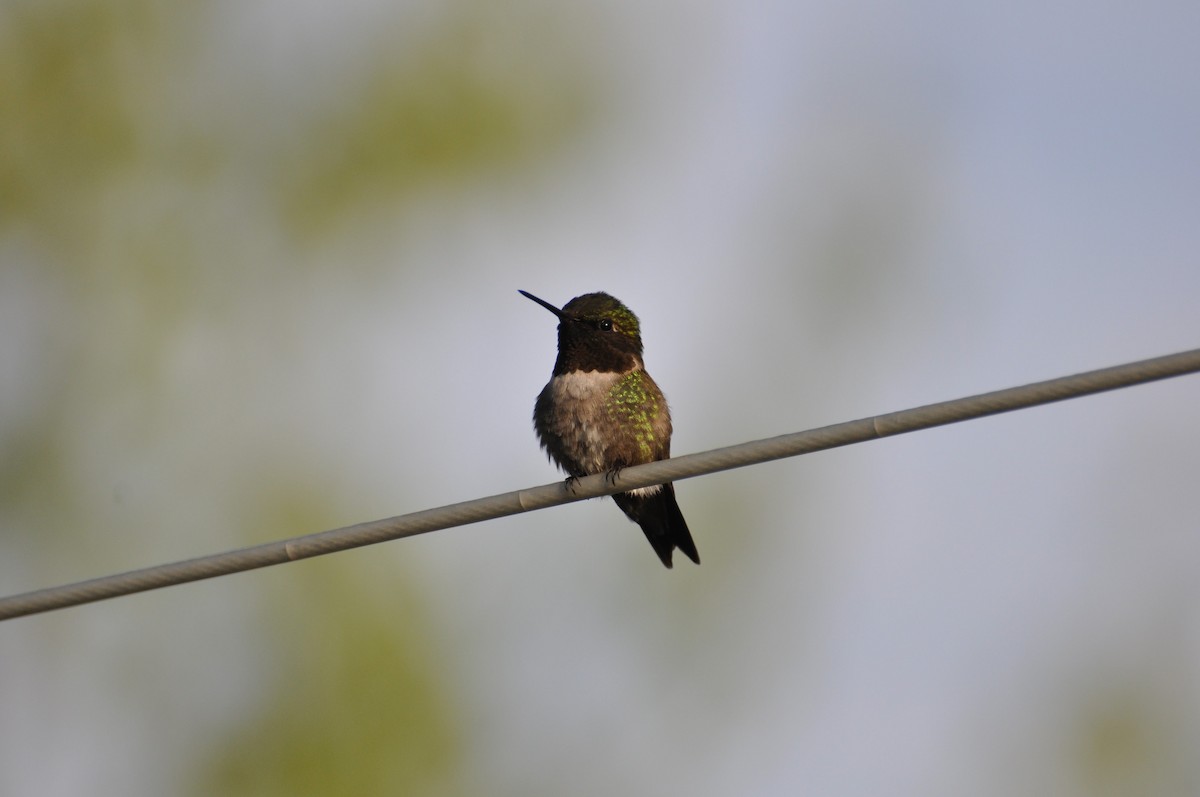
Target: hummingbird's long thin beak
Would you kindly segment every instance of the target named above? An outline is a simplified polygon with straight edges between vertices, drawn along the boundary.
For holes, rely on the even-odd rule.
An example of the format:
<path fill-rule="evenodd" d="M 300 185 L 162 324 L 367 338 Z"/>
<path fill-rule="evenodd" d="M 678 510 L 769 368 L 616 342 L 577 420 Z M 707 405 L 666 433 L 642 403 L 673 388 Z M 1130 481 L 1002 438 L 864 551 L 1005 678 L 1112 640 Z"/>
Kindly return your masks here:
<path fill-rule="evenodd" d="M 563 311 L 546 301 L 534 295 L 523 290 L 519 290 L 518 292 L 527 298 L 541 305 L 553 313 L 561 319 L 565 318 Z"/>

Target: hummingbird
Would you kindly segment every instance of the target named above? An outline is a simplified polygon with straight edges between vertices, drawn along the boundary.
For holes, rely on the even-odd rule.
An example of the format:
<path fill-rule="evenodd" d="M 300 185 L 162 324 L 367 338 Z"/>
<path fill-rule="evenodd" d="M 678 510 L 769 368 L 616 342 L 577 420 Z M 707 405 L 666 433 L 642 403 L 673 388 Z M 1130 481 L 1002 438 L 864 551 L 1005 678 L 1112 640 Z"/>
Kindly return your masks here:
<path fill-rule="evenodd" d="M 598 292 L 579 295 L 560 308 L 521 289 L 520 293 L 558 316 L 558 352 L 551 379 L 536 399 L 533 421 L 541 445 L 552 460 L 572 479 L 601 472 L 616 475 L 622 468 L 669 458 L 672 427 L 668 405 L 662 392 L 645 369 L 638 317 L 623 304 L 608 293 Z M 673 484 L 666 483 L 619 493 L 611 496 L 629 518 L 640 526 L 663 564 L 671 569 L 673 551 L 676 547 L 698 565 L 701 560 L 675 496 Z"/>

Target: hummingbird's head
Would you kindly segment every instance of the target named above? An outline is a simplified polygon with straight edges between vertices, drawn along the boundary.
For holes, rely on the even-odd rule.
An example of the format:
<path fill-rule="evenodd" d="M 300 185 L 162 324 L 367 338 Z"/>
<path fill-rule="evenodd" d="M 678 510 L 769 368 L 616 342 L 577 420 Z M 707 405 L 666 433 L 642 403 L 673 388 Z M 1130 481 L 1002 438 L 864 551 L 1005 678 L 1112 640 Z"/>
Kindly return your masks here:
<path fill-rule="evenodd" d="M 558 359 L 553 373 L 560 374 L 576 370 L 610 372 L 621 372 L 642 368 L 642 345 L 639 322 L 635 314 L 613 296 L 602 292 L 584 294 L 573 299 L 561 309 L 525 291 L 519 292 L 546 308 L 559 318 L 558 337 Z"/>

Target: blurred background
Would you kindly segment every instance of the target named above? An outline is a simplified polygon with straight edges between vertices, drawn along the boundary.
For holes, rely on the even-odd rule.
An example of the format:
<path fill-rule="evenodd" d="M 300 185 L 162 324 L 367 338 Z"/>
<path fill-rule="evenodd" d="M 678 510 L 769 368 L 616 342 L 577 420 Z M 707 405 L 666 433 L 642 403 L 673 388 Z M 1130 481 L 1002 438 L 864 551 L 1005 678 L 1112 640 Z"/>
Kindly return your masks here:
<path fill-rule="evenodd" d="M 560 304 L 585 291 L 608 290 L 641 315 L 648 367 L 672 401 L 677 455 L 1200 346 L 1200 56 L 1196 2 L 831 3 L 827 2 L 276 1 L 10 0 L 0 10 L 0 593 L 9 594 L 508 491 L 561 478 L 537 448 L 529 414 L 555 358 L 554 319 L 516 293 L 520 287 Z M 1200 792 L 1200 424 L 1200 379 L 1192 377 L 683 482 L 676 489 L 705 564 L 664 571 L 639 531 L 608 501 L 595 501 L 0 624 L 0 793 L 8 795 L 414 794 L 447 795 L 1193 795 Z"/>

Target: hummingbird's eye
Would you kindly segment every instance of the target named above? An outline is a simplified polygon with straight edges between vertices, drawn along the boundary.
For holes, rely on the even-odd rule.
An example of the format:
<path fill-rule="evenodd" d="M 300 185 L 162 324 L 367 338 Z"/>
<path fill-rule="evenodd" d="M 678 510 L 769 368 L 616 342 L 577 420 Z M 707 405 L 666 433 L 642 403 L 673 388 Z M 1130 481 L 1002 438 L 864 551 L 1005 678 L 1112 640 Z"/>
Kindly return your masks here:
<path fill-rule="evenodd" d="M 598 325 L 599 329 L 603 331 L 611 331 L 613 328 L 613 323 L 611 319 L 606 318 L 601 320 Z"/>

